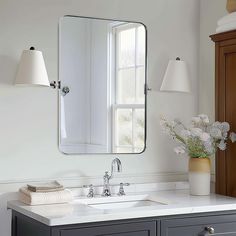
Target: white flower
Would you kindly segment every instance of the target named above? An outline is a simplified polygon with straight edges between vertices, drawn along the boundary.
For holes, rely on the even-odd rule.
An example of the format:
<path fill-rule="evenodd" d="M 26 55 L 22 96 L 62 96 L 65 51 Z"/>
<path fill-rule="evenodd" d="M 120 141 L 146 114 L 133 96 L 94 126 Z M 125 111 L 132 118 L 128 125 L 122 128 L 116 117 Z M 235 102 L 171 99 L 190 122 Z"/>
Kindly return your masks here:
<path fill-rule="evenodd" d="M 185 148 L 183 146 L 179 146 L 174 148 L 174 152 L 178 155 L 184 154 L 185 152 Z"/>
<path fill-rule="evenodd" d="M 223 151 L 226 150 L 226 142 L 225 144 L 224 140 L 221 140 L 219 144 L 218 145 L 219 149 Z"/>
<path fill-rule="evenodd" d="M 200 140 L 204 142 L 206 142 L 210 139 L 210 135 L 208 133 L 204 132 L 203 132 L 200 137 Z"/>
<path fill-rule="evenodd" d="M 199 124 L 201 121 L 200 117 L 193 117 L 191 121 L 192 121 L 193 124 Z"/>
<path fill-rule="evenodd" d="M 160 125 L 161 127 L 165 127 L 167 123 L 168 122 L 164 119 L 161 119 L 160 121 Z"/>
<path fill-rule="evenodd" d="M 181 137 L 184 137 L 182 138 L 186 140 L 191 136 L 191 132 L 189 130 L 185 130 L 185 129 L 181 131 Z"/>
<path fill-rule="evenodd" d="M 221 139 L 222 137 L 222 133 L 220 129 L 216 127 L 212 127 L 210 130 L 210 134 L 213 138 L 217 139 Z"/>
<path fill-rule="evenodd" d="M 204 127 L 210 123 L 208 116 L 204 114 L 201 114 L 196 117 L 194 117 L 192 118 L 192 122 L 194 126 L 195 127 L 199 127 L 204 126 Z"/>
<path fill-rule="evenodd" d="M 226 140 L 228 136 L 228 132 L 223 132 L 222 135 L 222 137 Z"/>
<path fill-rule="evenodd" d="M 160 120 L 160 126 L 165 130 L 166 129 L 170 129 L 175 127 L 176 126 L 176 122 L 174 121 L 169 121 L 167 120 L 163 117 L 161 117 Z"/>
<path fill-rule="evenodd" d="M 228 132 L 230 129 L 230 127 L 229 123 L 225 122 L 224 122 L 220 124 L 222 125 L 221 126 L 222 132 Z"/>
<path fill-rule="evenodd" d="M 171 121 L 170 120 L 169 124 L 172 128 L 176 128 L 175 127 L 177 124 L 175 120 Z"/>
<path fill-rule="evenodd" d="M 170 127 L 168 125 L 168 121 L 166 119 L 162 117 L 160 120 L 160 125 L 162 129 L 165 133 L 169 133 L 170 131 Z"/>
<path fill-rule="evenodd" d="M 193 136 L 200 137 L 202 135 L 203 131 L 199 128 L 191 128 L 190 131 L 192 135 Z"/>
<path fill-rule="evenodd" d="M 230 129 L 229 123 L 225 122 L 220 122 L 218 121 L 211 124 L 207 115 L 201 114 L 192 118 L 192 128 L 185 127 L 180 120 L 176 119 L 172 121 L 168 121 L 167 119 L 163 118 L 161 119 L 160 123 L 164 131 L 170 136 L 178 143 L 180 143 L 178 147 L 174 148 L 175 153 L 179 155 L 181 154 L 188 153 L 193 156 L 208 156 L 214 154 L 218 148 L 221 150 L 226 150 L 227 144 L 228 139 L 231 139 L 232 142 L 236 142 L 236 133 L 232 133 L 228 134 Z"/>
<path fill-rule="evenodd" d="M 233 143 L 236 142 L 236 133 L 232 132 L 230 135 L 230 139 Z"/>
<path fill-rule="evenodd" d="M 221 123 L 218 121 L 214 122 L 212 125 L 212 127 L 219 128 L 220 130 L 221 126 Z"/>
<path fill-rule="evenodd" d="M 210 128 L 210 130 L 212 137 L 219 139 L 227 139 L 229 130 L 230 130 L 230 126 L 228 122 L 222 122 L 222 123 L 218 121 L 216 122 L 214 122 Z"/>
<path fill-rule="evenodd" d="M 206 124 L 210 124 L 208 123 L 210 122 L 208 116 L 204 114 L 201 114 L 197 116 L 201 119 L 202 123 Z"/>
<path fill-rule="evenodd" d="M 204 142 L 204 146 L 207 153 L 212 154 L 214 152 L 214 148 L 212 143 L 211 140 L 206 141 L 208 142 Z"/>

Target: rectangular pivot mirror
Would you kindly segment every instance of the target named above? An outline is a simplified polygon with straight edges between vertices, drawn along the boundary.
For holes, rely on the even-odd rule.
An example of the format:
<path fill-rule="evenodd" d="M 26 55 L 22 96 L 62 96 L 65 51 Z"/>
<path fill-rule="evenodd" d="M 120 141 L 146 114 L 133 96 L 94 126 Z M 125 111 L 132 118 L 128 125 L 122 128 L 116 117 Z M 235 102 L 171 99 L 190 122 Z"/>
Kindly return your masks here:
<path fill-rule="evenodd" d="M 59 147 L 61 151 L 66 154 L 80 154 L 139 153 L 143 152 L 145 148 L 146 132 L 146 93 L 145 87 L 146 81 L 146 30 L 143 24 L 139 23 L 70 16 L 65 16 L 60 20 L 59 33 L 59 78 L 61 85 L 59 92 Z"/>

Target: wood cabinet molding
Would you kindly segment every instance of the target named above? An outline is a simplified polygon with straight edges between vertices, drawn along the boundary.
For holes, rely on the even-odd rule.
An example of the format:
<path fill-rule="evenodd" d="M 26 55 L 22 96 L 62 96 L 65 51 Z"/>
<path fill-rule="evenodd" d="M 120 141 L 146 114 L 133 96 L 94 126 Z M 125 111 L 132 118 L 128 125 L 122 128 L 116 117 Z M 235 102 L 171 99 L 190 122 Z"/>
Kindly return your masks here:
<path fill-rule="evenodd" d="M 236 30 L 227 32 L 213 35 L 210 36 L 215 43 L 215 114 L 216 120 L 229 122 L 232 130 L 236 130 L 236 104 L 236 84 Z M 224 195 L 236 197 L 236 153 L 236 146 L 229 143 L 226 152 L 218 151 L 216 155 L 216 193 Z"/>
<path fill-rule="evenodd" d="M 232 39 L 236 39 L 236 30 L 232 30 L 232 31 L 225 32 L 216 34 L 210 35 L 210 38 L 213 40 L 211 41 L 218 42 L 219 42 Z"/>

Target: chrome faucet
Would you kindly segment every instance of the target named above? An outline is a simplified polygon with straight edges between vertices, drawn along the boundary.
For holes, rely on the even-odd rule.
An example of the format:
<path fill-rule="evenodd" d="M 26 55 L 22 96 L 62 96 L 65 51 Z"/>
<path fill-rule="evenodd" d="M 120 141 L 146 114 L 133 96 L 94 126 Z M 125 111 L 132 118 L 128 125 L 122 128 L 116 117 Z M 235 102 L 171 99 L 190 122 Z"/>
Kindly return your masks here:
<path fill-rule="evenodd" d="M 114 178 L 113 177 L 113 173 L 116 172 L 121 172 L 122 170 L 122 166 L 121 161 L 117 158 L 116 158 L 112 161 L 111 166 L 111 174 L 110 176 L 108 171 L 105 171 L 105 175 L 103 176 L 104 182 L 103 191 L 102 196 L 111 196 L 110 183 L 109 184 L 110 179 Z"/>

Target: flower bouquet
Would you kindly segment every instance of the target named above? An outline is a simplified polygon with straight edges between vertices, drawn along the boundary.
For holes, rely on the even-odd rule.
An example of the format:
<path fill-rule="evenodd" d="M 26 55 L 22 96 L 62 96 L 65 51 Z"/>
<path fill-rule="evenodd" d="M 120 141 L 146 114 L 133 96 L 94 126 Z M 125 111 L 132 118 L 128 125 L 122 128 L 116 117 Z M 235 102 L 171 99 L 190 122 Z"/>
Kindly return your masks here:
<path fill-rule="evenodd" d="M 210 192 L 210 157 L 214 155 L 218 149 L 222 150 L 222 151 L 226 150 L 228 139 L 235 143 L 236 139 L 236 134 L 233 132 L 229 133 L 230 129 L 229 123 L 225 122 L 221 122 L 217 121 L 211 124 L 207 115 L 202 114 L 192 118 L 190 127 L 186 127 L 181 121 L 177 119 L 170 121 L 162 117 L 160 121 L 161 126 L 165 132 L 175 140 L 179 145 L 174 148 L 175 153 L 179 155 L 187 154 L 190 158 L 189 159 L 189 173 L 190 193 L 193 195 L 208 195 Z"/>

